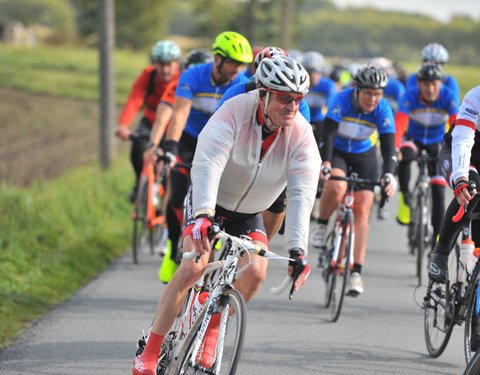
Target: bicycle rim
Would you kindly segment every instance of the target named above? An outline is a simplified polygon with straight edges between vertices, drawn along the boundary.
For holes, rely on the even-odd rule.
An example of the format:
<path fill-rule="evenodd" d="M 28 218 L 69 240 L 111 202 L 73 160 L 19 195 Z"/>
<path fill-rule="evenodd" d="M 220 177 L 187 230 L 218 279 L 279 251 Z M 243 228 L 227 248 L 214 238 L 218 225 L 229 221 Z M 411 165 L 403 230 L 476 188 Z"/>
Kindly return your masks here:
<path fill-rule="evenodd" d="M 473 357 L 471 361 L 469 363 L 463 375 L 476 375 L 480 374 L 480 351 L 478 351 Z"/>
<path fill-rule="evenodd" d="M 474 356 L 475 352 L 472 352 L 471 346 L 472 328 L 472 320 L 475 313 L 476 315 L 475 307 L 477 299 L 477 290 L 478 286 L 474 290 L 472 295 L 469 299 L 468 303 L 468 307 L 466 315 L 464 331 L 464 346 L 465 358 L 467 365 L 471 361 L 473 356 Z"/>
<path fill-rule="evenodd" d="M 226 319 L 225 333 L 223 341 L 223 349 L 222 353 L 217 352 L 217 359 L 211 369 L 220 368 L 218 374 L 231 375 L 235 374 L 239 361 L 243 344 L 246 326 L 246 309 L 243 297 L 239 292 L 233 289 L 229 289 L 223 291 L 218 299 L 220 308 Z M 197 363 L 190 363 L 191 354 L 194 348 L 200 327 L 203 320 L 203 313 L 192 327 L 181 352 L 178 361 L 174 374 L 177 375 L 182 375 L 205 374 Z"/>
<path fill-rule="evenodd" d="M 447 283 L 438 283 L 430 281 L 428 286 L 427 293 L 424 303 L 424 330 L 426 346 L 430 356 L 437 357 L 442 354 L 449 341 L 455 322 L 455 302 L 454 304 L 457 275 L 457 255 L 455 251 L 451 251 L 449 258 L 449 274 Z M 437 301 L 432 297 L 428 297 L 428 293 L 434 293 L 438 299 Z"/>
<path fill-rule="evenodd" d="M 426 203 L 424 196 L 420 196 L 418 201 L 418 205 L 417 209 L 418 215 L 416 223 L 417 228 L 416 233 L 416 241 L 417 245 L 416 247 L 417 251 L 416 268 L 416 275 L 418 280 L 417 285 L 421 285 L 422 280 L 423 266 L 423 259 L 425 251 L 425 226 L 424 221 L 429 219 L 424 217 L 424 212 L 423 208 Z"/>
<path fill-rule="evenodd" d="M 324 278 L 325 284 L 326 290 L 325 288 L 324 304 L 325 308 L 328 308 L 331 302 L 332 290 L 331 284 L 333 281 L 332 258 L 334 242 L 333 237 L 334 239 L 334 231 L 332 230 L 328 235 L 326 239 L 326 244 L 325 255 L 323 260 L 324 268 L 322 271 L 323 278 Z"/>
<path fill-rule="evenodd" d="M 342 227 L 340 249 L 333 274 L 332 291 L 330 306 L 331 317 L 333 322 L 336 322 L 339 318 L 343 302 L 350 266 L 350 253 L 352 237 L 351 223 L 348 221 L 344 222 Z"/>
<path fill-rule="evenodd" d="M 146 224 L 147 217 L 148 193 L 148 178 L 145 176 L 140 180 L 136 201 L 134 223 L 133 235 L 132 248 L 133 262 L 137 265 L 139 260 L 140 254 L 144 251 L 147 241 L 147 237 L 146 233 L 147 229 Z"/>

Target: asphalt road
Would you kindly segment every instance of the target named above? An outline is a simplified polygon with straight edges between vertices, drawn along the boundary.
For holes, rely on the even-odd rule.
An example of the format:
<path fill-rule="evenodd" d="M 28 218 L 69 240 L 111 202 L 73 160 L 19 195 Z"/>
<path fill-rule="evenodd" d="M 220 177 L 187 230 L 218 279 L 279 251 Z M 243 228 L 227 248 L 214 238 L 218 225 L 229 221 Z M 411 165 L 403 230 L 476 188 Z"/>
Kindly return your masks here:
<path fill-rule="evenodd" d="M 339 374 L 371 375 L 376 374 L 462 374 L 465 367 L 463 352 L 463 327 L 456 327 L 444 354 L 436 359 L 429 357 L 425 348 L 423 332 L 423 312 L 414 300 L 420 303 L 425 288 L 415 294 L 414 260 L 406 251 L 406 231 L 394 222 L 395 203 L 390 218 L 385 221 L 372 221 L 368 252 L 363 274 L 365 293 L 357 298 L 346 297 L 339 321 L 332 324 L 328 310 L 323 307 L 324 286 L 319 270 L 314 267 L 307 284 L 289 301 L 286 294 L 276 297 L 269 293 L 270 287 L 278 285 L 284 277 L 285 266 L 271 262 L 267 279 L 256 298 L 248 304 L 248 323 L 241 363 L 237 373 L 270 375 Z M 23 333 L 18 340 L 0 354 L 0 375 L 27 374 L 83 374 L 130 374 L 137 339 L 142 328 L 148 329 L 163 285 L 158 281 L 157 272 L 160 258 L 147 256 L 139 266 L 132 265 L 131 254 L 127 252 L 70 299 Z M 283 253 L 283 237 L 276 236 L 271 249 Z M 309 260 L 315 266 L 315 253 L 311 250 Z"/>

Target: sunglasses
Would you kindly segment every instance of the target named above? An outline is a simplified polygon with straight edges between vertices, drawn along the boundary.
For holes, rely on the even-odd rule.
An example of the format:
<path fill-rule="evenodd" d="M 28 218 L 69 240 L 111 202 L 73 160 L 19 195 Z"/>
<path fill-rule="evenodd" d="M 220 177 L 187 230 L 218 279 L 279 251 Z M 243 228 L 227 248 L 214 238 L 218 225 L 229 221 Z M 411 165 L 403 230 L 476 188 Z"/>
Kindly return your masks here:
<path fill-rule="evenodd" d="M 245 65 L 245 63 L 235 60 L 228 58 L 226 58 L 225 61 L 225 63 L 232 65 L 238 68 L 239 67 L 241 67 Z"/>
<path fill-rule="evenodd" d="M 298 94 L 300 95 L 294 95 L 286 94 L 282 92 L 271 90 L 265 90 L 276 94 L 277 100 L 283 105 L 287 105 L 293 102 L 298 105 L 304 98 L 304 95 Z"/>

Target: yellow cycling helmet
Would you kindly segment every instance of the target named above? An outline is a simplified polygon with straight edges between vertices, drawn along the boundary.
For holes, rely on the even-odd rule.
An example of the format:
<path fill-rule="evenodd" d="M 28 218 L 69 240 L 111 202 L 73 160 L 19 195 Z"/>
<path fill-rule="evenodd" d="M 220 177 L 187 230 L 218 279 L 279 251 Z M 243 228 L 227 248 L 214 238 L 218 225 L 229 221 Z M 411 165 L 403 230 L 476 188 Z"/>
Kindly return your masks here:
<path fill-rule="evenodd" d="M 244 63 L 251 63 L 253 60 L 253 55 L 252 50 L 250 44 L 246 38 L 240 34 L 232 31 L 225 31 L 218 35 L 215 40 L 212 47 L 212 54 L 218 54 L 226 58 L 230 58 L 230 59 Z"/>

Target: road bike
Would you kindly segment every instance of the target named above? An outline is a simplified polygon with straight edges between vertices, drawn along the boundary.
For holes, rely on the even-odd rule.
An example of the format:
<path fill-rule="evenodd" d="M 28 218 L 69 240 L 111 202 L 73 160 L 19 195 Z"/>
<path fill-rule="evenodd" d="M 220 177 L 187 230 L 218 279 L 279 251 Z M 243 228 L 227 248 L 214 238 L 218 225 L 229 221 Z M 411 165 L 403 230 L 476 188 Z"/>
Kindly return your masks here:
<path fill-rule="evenodd" d="M 416 256 L 416 261 L 415 265 L 416 269 L 417 285 L 421 285 L 428 253 L 424 250 L 431 246 L 433 231 L 429 223 L 431 214 L 431 198 L 430 177 L 428 171 L 428 165 L 433 162 L 437 162 L 438 158 L 429 155 L 424 148 L 416 159 L 419 167 L 418 175 L 412 195 L 412 210 L 411 221 L 408 228 L 408 239 L 410 254 Z"/>
<path fill-rule="evenodd" d="M 357 173 L 349 171 L 347 177 L 339 176 L 330 176 L 330 180 L 347 181 L 347 190 L 339 206 L 335 215 L 335 220 L 332 229 L 328 234 L 326 238 L 325 247 L 320 251 L 319 260 L 319 267 L 323 269 L 322 274 L 326 284 L 325 299 L 325 307 L 330 308 L 331 318 L 333 322 L 337 321 L 340 315 L 346 288 L 348 278 L 354 263 L 354 215 L 353 208 L 355 187 L 360 184 L 373 185 L 373 186 L 380 185 L 379 181 L 363 178 L 359 178 Z M 321 179 L 319 186 L 320 194 L 323 189 L 324 179 Z M 324 170 L 324 175 L 328 173 L 328 170 Z M 385 198 L 381 204 L 382 205 L 386 202 Z M 386 184 L 390 183 L 387 179 Z"/>
<path fill-rule="evenodd" d="M 147 245 L 152 255 L 156 248 L 161 246 L 162 241 L 166 235 L 165 221 L 166 219 L 162 209 L 165 192 L 165 180 L 167 172 L 169 159 L 164 156 L 158 156 L 157 163 L 153 164 L 147 154 L 145 156 L 142 171 L 139 177 L 134 203 L 134 210 L 132 214 L 133 224 L 132 254 L 134 263 L 138 264 L 141 254 L 147 251 Z M 177 163 L 174 168 L 189 168 L 190 164 Z M 129 136 L 132 139 L 149 136 L 134 133 Z M 156 164 L 163 162 L 162 168 L 158 169 Z"/>
<path fill-rule="evenodd" d="M 185 302 L 171 329 L 164 339 L 156 371 L 156 375 L 172 374 L 176 375 L 197 374 L 234 374 L 238 365 L 242 348 L 246 326 L 246 307 L 243 297 L 233 286 L 234 282 L 252 262 L 239 269 L 238 261 L 240 257 L 246 256 L 250 257 L 250 253 L 256 254 L 268 259 L 273 259 L 288 263 L 291 259 L 263 249 L 256 245 L 246 236 L 236 237 L 221 231 L 218 226 L 214 224 L 208 237 L 217 236 L 228 250 L 228 254 L 225 260 L 220 260 L 208 263 L 203 275 L 188 292 Z M 198 355 L 206 330 L 211 319 L 214 314 L 220 314 L 219 337 L 216 349 L 216 360 L 210 369 L 200 367 Z M 201 296 L 205 297 L 205 293 L 202 289 L 205 275 L 218 270 L 217 277 L 203 304 Z M 291 279 L 288 275 L 279 287 L 270 289 L 273 294 L 281 294 L 291 283 Z M 137 347 L 137 355 L 142 353 L 147 338 L 142 336 Z M 182 256 L 187 259 L 192 259 L 197 255 L 195 250 Z M 293 282 L 289 297 L 293 295 Z"/>
<path fill-rule="evenodd" d="M 437 357 L 441 355 L 447 346 L 454 326 L 465 322 L 464 333 L 464 348 L 466 363 L 470 362 L 473 356 L 471 348 L 472 322 L 472 317 L 479 314 L 479 297 L 478 278 L 480 271 L 480 259 L 477 259 L 475 266 L 471 274 L 467 274 L 466 282 L 458 281 L 458 268 L 460 264 L 459 254 L 461 248 L 456 240 L 449 254 L 448 267 L 448 278 L 446 283 L 440 283 L 430 280 L 428 284 L 427 291 L 423 301 L 424 317 L 424 330 L 426 346 L 430 356 Z M 470 221 L 480 219 L 480 213 L 472 212 L 479 201 L 479 197 L 474 197 L 467 207 L 462 206 L 452 220 L 456 223 L 466 214 L 465 223 L 457 235 L 461 233 L 462 241 L 470 237 Z"/>

